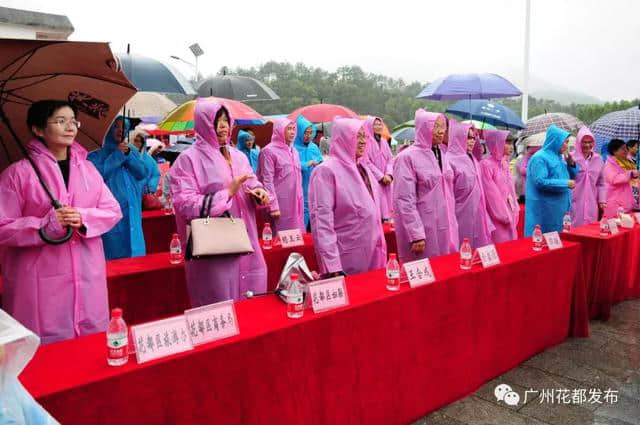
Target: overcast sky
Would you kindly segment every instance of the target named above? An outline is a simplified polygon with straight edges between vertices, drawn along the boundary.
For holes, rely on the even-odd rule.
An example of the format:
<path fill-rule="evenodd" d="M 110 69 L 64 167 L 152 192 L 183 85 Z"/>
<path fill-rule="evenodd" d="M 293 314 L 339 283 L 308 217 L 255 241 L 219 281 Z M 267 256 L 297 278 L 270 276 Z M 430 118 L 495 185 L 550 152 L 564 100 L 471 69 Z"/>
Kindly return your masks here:
<path fill-rule="evenodd" d="M 68 15 L 75 28 L 71 40 L 110 41 L 114 52 L 126 51 L 126 43 L 131 43 L 132 52 L 169 60 L 171 54 L 193 61 L 188 45 L 198 42 L 206 53 L 200 60 L 201 74 L 215 73 L 220 67 L 255 66 L 270 60 L 300 62 L 332 71 L 342 65 L 359 65 L 366 71 L 425 82 L 450 73 L 467 72 L 494 72 L 507 76 L 518 85 L 522 82 L 525 0 L 459 0 L 425 1 L 393 0 L 382 1 L 326 0 L 312 1 L 267 0 L 161 1 L 111 0 L 107 2 L 86 1 L 0 0 L 2 6 Z M 531 0 L 531 73 L 536 79 L 607 100 L 640 98 L 640 0 Z M 194 71 L 184 64 L 181 69 L 187 74 Z"/>

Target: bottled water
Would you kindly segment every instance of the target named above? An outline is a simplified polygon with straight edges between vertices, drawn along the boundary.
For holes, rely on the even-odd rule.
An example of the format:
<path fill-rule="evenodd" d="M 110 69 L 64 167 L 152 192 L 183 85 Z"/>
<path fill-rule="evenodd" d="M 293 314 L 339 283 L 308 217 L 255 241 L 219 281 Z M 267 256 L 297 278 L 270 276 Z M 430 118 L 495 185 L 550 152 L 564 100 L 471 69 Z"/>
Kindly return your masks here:
<path fill-rule="evenodd" d="M 126 364 L 128 360 L 128 337 L 127 326 L 122 317 L 122 309 L 118 308 L 114 308 L 111 313 L 111 319 L 107 329 L 107 363 L 111 366 L 120 366 Z"/>
<path fill-rule="evenodd" d="M 539 224 L 536 224 L 532 237 L 533 241 L 533 250 L 536 251 L 541 251 L 543 247 L 543 235 Z"/>
<path fill-rule="evenodd" d="M 604 217 L 603 216 L 600 222 L 600 235 L 602 236 L 606 236 L 610 235 L 610 230 L 608 222 L 606 218 Z"/>
<path fill-rule="evenodd" d="M 570 212 L 566 212 L 563 218 L 563 226 L 562 231 L 565 232 L 570 232 L 572 228 L 572 222 Z"/>
<path fill-rule="evenodd" d="M 304 302 L 303 289 L 299 281 L 299 277 L 297 273 L 291 273 L 290 278 L 291 282 L 287 290 L 286 296 L 287 306 L 287 316 L 293 319 L 302 318 L 304 314 Z"/>
<path fill-rule="evenodd" d="M 269 223 L 265 223 L 264 226 L 262 234 L 263 248 L 264 250 L 272 249 L 272 245 L 273 233 Z"/>
<path fill-rule="evenodd" d="M 183 255 L 181 246 L 181 242 L 177 233 L 173 233 L 169 248 L 170 256 L 170 264 L 180 264 L 183 260 Z"/>
<path fill-rule="evenodd" d="M 464 238 L 463 242 L 460 248 L 460 268 L 463 270 L 468 270 L 472 268 L 472 264 L 473 252 L 468 238 Z"/>
<path fill-rule="evenodd" d="M 167 194 L 164 199 L 163 211 L 165 215 L 169 215 L 173 214 L 173 206 L 171 196 Z"/>
<path fill-rule="evenodd" d="M 396 254 L 394 253 L 389 254 L 389 259 L 386 268 L 387 283 L 386 288 L 390 291 L 398 291 L 400 288 L 400 266 L 396 258 Z"/>

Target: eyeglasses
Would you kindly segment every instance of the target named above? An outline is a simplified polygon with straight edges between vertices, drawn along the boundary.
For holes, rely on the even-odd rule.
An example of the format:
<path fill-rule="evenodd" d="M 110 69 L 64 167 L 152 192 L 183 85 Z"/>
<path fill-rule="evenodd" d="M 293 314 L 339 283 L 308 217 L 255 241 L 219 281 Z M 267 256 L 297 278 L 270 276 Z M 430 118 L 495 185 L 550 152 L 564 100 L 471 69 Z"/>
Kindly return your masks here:
<path fill-rule="evenodd" d="M 48 121 L 48 123 L 52 124 L 56 124 L 62 128 L 67 128 L 67 125 L 70 124 L 74 126 L 78 129 L 81 127 L 81 123 L 75 119 L 71 119 L 59 118 L 53 121 Z"/>

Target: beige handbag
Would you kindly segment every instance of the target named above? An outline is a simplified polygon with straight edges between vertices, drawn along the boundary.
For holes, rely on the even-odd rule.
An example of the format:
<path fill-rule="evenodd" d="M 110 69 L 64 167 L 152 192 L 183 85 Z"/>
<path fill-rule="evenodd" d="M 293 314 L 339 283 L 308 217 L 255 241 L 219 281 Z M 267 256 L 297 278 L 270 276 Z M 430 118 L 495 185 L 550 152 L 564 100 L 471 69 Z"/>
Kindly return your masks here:
<path fill-rule="evenodd" d="M 206 195 L 203 204 L 201 211 L 201 218 L 193 219 L 187 227 L 187 259 L 193 259 L 227 255 L 242 255 L 254 252 L 243 218 L 232 218 L 227 212 L 225 217 L 209 217 L 208 215 L 211 203 L 211 195 Z"/>

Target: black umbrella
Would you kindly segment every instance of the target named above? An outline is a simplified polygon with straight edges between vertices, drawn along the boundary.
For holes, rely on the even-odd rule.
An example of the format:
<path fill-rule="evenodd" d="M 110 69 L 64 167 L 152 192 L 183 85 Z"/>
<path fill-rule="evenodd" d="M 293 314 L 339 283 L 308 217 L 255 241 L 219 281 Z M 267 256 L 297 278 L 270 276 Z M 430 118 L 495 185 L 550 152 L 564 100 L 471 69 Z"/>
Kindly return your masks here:
<path fill-rule="evenodd" d="M 188 95 L 195 95 L 196 93 L 189 81 L 173 66 L 155 59 L 136 54 L 126 53 L 117 53 L 122 69 L 128 78 L 138 91 L 147 92 L 178 93 Z"/>
<path fill-rule="evenodd" d="M 107 130 L 125 101 L 135 94 L 135 89 L 119 69 L 116 61 L 107 43 L 0 39 L 0 131 L 0 172 L 11 163 L 24 157 L 30 161 L 41 184 L 56 209 L 61 207 L 59 202 L 54 198 L 35 164 L 31 159 L 22 143 L 32 137 L 26 122 L 27 111 L 33 102 L 46 99 L 56 99 L 67 100 L 78 109 L 78 119 L 82 124 L 76 140 L 90 151 L 100 146 Z M 45 236 L 41 229 L 41 237 L 48 243 L 63 243 L 73 234 L 69 232 L 66 239 L 55 241 Z"/>
<path fill-rule="evenodd" d="M 241 76 L 224 75 L 209 78 L 202 81 L 198 88 L 198 95 L 202 97 L 211 96 L 219 97 L 241 101 L 253 101 L 276 100 L 280 99 L 278 95 L 270 88 L 263 83 L 253 78 Z"/>

